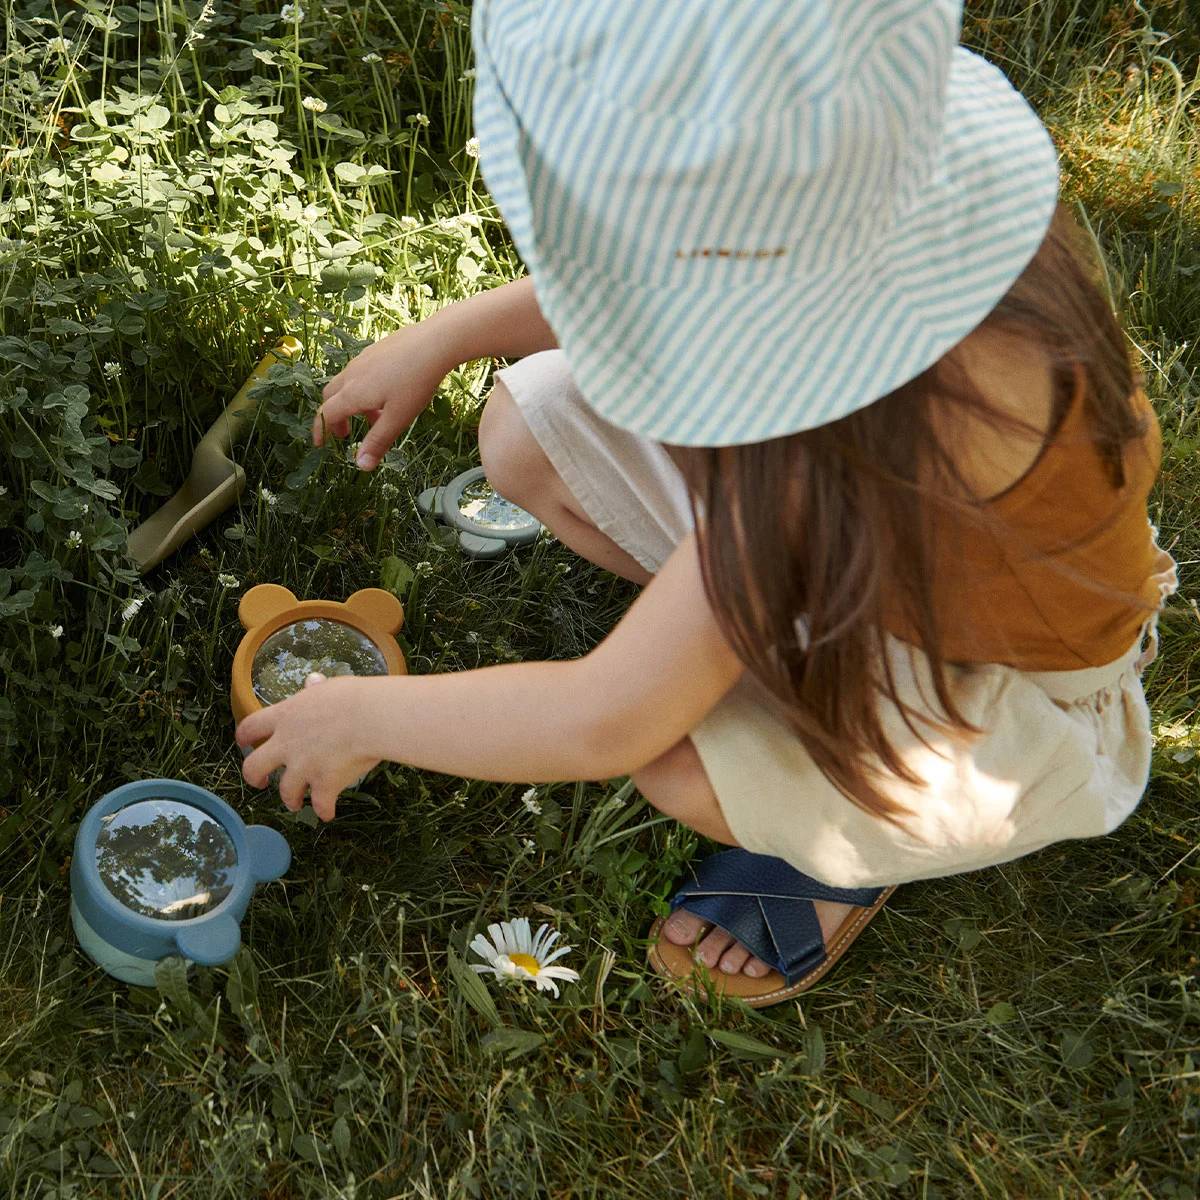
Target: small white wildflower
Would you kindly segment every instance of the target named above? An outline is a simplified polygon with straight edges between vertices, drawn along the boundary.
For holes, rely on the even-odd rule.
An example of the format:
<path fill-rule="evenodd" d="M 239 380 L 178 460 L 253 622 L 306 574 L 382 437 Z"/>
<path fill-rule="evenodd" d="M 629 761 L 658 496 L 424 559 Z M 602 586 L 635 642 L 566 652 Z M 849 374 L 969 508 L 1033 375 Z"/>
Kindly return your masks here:
<path fill-rule="evenodd" d="M 47 631 L 52 638 L 56 640 L 60 639 L 63 635 L 64 629 L 61 624 L 47 626 Z"/>
<path fill-rule="evenodd" d="M 521 802 L 528 812 L 534 815 L 541 815 L 542 811 L 542 807 L 541 803 L 537 798 L 536 788 L 531 787 L 521 796 Z"/>
<path fill-rule="evenodd" d="M 321 113 L 327 111 L 328 105 L 324 100 L 314 96 L 305 96 L 301 102 L 303 108 L 315 113 Z"/>
<path fill-rule="evenodd" d="M 280 11 L 280 19 L 287 22 L 304 20 L 305 12 L 301 5 L 297 4 L 284 4 Z"/>
<path fill-rule="evenodd" d="M 59 36 L 47 42 L 47 49 L 67 56 L 73 50 L 73 44 L 69 39 Z"/>
<path fill-rule="evenodd" d="M 363 56 L 361 60 L 363 63 L 372 64 L 383 61 L 381 57 L 378 53 L 370 52 Z"/>
<path fill-rule="evenodd" d="M 76 548 L 80 546 L 82 542 L 82 536 L 79 530 L 71 530 L 68 535 L 65 543 L 68 548 Z"/>
<path fill-rule="evenodd" d="M 424 127 L 430 126 L 430 119 L 426 114 L 418 112 L 412 115 L 408 118 L 409 123 L 415 124 Z"/>
<path fill-rule="evenodd" d="M 360 884 L 360 890 L 364 892 L 369 892 L 371 889 L 370 884 L 366 883 Z"/>
<path fill-rule="evenodd" d="M 415 574 L 420 575 L 424 575 L 431 574 L 433 570 L 432 564 L 427 561 L 420 561 L 415 565 L 414 570 Z"/>
<path fill-rule="evenodd" d="M 264 503 L 269 506 L 273 506 L 277 503 L 277 499 L 276 495 L 263 485 L 259 486 L 259 494 Z"/>
<path fill-rule="evenodd" d="M 127 623 L 135 617 L 145 602 L 146 597 L 134 597 L 125 607 L 122 611 L 122 620 Z"/>
<path fill-rule="evenodd" d="M 123 369 L 120 363 L 113 361 L 107 361 L 102 368 L 102 373 L 105 378 L 111 381 L 118 379 L 123 374 Z"/>
<path fill-rule="evenodd" d="M 466 154 L 469 158 L 478 159 L 480 150 L 480 145 L 478 137 L 473 136 L 467 140 L 464 149 Z"/>
<path fill-rule="evenodd" d="M 523 854 L 529 856 L 533 855 L 536 850 L 536 844 L 533 839 L 527 837 L 522 839 L 522 846 Z"/>
<path fill-rule="evenodd" d="M 441 229 L 448 232 L 458 232 L 460 228 L 459 220 L 457 216 L 447 216 L 439 219 L 438 224 Z"/>
<path fill-rule="evenodd" d="M 3 496 L 7 494 L 8 490 L 6 486 L 0 485 L 0 496 Z"/>
<path fill-rule="evenodd" d="M 400 218 L 400 224 L 402 228 L 409 229 L 417 228 L 420 223 L 415 217 L 406 214 Z"/>
<path fill-rule="evenodd" d="M 468 68 L 461 73 L 460 80 L 464 82 L 474 80 L 476 77 L 476 72 L 475 68 Z"/>
<path fill-rule="evenodd" d="M 219 573 L 217 577 L 218 584 L 223 588 L 233 589 L 240 586 L 240 582 L 234 575 L 226 573 Z"/>
<path fill-rule="evenodd" d="M 560 935 L 544 923 L 532 934 L 528 918 L 518 918 L 510 922 L 493 923 L 488 926 L 488 937 L 478 933 L 470 944 L 470 949 L 485 961 L 485 965 L 471 964 L 472 970 L 481 974 L 491 974 L 502 981 L 531 981 L 538 989 L 550 991 L 556 998 L 559 993 L 556 981 L 577 982 L 580 975 L 571 968 L 550 965 L 569 951 L 571 947 L 563 946 L 551 952 L 551 948 Z"/>

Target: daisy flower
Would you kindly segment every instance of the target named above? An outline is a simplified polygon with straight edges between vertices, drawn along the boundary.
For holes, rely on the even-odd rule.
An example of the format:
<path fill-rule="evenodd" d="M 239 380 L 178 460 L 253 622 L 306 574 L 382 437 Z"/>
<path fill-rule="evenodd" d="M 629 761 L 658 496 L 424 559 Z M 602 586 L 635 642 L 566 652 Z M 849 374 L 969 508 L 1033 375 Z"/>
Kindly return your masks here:
<path fill-rule="evenodd" d="M 512 979 L 532 981 L 540 991 L 550 991 L 556 998 L 559 993 L 556 981 L 575 982 L 580 978 L 578 972 L 566 967 L 550 965 L 570 950 L 568 945 L 551 951 L 560 934 L 544 923 L 532 934 L 528 918 L 521 917 L 511 921 L 489 924 L 488 931 L 489 938 L 477 933 L 469 948 L 485 960 L 485 964 L 471 964 L 473 971 L 482 974 L 490 973 L 500 980 Z"/>

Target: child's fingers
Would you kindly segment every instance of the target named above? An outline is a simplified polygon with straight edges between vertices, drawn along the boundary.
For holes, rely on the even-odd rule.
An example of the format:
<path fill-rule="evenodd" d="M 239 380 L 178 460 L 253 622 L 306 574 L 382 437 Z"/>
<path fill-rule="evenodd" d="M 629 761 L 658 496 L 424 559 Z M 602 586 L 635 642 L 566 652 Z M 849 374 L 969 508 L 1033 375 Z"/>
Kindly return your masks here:
<path fill-rule="evenodd" d="M 310 803 L 317 816 L 323 821 L 329 821 L 334 818 L 339 793 L 324 782 L 314 782 L 310 788 Z"/>
<path fill-rule="evenodd" d="M 383 409 L 369 431 L 363 439 L 356 457 L 356 463 L 363 470 L 372 470 L 391 446 L 402 430 L 402 420 L 394 415 L 387 409 Z"/>
<path fill-rule="evenodd" d="M 281 750 L 273 745 L 274 739 L 269 739 L 251 753 L 243 762 L 243 778 L 252 786 L 260 789 L 267 787 L 272 772 L 284 764 L 285 758 Z"/>
<path fill-rule="evenodd" d="M 300 771 L 293 767 L 285 769 L 279 781 L 278 790 L 284 805 L 291 811 L 298 811 L 302 808 L 308 787 L 308 782 Z"/>
<path fill-rule="evenodd" d="M 272 708 L 266 707 L 246 716 L 235 728 L 235 740 L 239 746 L 256 746 L 267 739 L 273 733 L 276 721 Z"/>
<path fill-rule="evenodd" d="M 349 417 L 354 411 L 352 406 L 344 398 L 340 403 L 335 401 L 327 401 L 320 406 L 313 418 L 312 431 L 312 443 L 318 447 L 323 445 L 326 432 L 336 437 L 347 437 L 349 429 Z"/>

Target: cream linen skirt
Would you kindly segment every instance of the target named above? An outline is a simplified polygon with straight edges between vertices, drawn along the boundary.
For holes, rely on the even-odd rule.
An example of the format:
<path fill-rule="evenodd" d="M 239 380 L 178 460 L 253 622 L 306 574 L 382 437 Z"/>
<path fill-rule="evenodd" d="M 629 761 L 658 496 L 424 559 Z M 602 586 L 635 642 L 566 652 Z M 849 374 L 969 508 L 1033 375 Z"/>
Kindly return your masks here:
<path fill-rule="evenodd" d="M 910 814 L 897 824 L 869 815 L 845 799 L 817 768 L 799 740 L 763 699 L 753 680 L 747 677 L 690 733 L 728 825 L 744 849 L 784 859 L 798 869 L 835 887 L 874 887 L 963 872 L 1012 860 L 1056 841 L 1102 835 L 1115 829 L 1136 807 L 1147 783 L 1151 753 L 1150 716 L 1139 677 L 1155 648 L 1153 627 L 1118 660 L 1098 668 L 1035 674 L 996 664 L 951 669 L 951 682 L 960 711 L 982 734 L 967 739 L 922 729 L 925 742 L 913 736 L 891 704 L 882 713 L 886 731 L 922 785 L 894 781 L 887 790 Z M 692 527 L 683 479 L 662 446 L 603 422 L 583 401 L 560 350 L 532 355 L 499 373 L 536 439 L 586 515 L 652 574 Z M 929 666 L 922 652 L 894 638 L 889 645 L 899 697 L 919 711 L 928 711 Z M 1174 563 L 1163 553 L 1163 595 L 1174 586 Z"/>

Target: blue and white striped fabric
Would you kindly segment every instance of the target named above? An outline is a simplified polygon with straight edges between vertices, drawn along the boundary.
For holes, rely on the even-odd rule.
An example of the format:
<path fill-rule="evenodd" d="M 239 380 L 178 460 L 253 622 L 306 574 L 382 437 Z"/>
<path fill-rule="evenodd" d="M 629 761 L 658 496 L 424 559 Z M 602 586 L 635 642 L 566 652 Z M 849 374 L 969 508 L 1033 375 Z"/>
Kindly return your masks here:
<path fill-rule="evenodd" d="M 981 322 L 1033 256 L 1048 227 L 1058 193 L 1057 159 L 1047 131 L 1001 72 L 957 45 L 962 5 L 954 0 L 492 0 L 475 0 L 476 126 L 484 175 L 534 280 L 538 298 L 587 401 L 611 423 L 668 444 L 716 446 L 754 442 L 811 428 L 854 412 L 920 373 Z"/>

